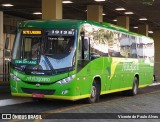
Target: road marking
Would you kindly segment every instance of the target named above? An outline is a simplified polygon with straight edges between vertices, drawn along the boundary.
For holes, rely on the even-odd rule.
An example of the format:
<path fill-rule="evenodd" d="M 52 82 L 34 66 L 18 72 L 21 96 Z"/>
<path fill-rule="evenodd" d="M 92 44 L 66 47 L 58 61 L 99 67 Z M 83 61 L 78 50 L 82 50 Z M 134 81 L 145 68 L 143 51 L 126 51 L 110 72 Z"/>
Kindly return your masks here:
<path fill-rule="evenodd" d="M 0 100 L 0 107 L 5 106 L 19 104 L 27 102 L 30 102 L 34 100 L 27 98 L 22 98 L 24 99 L 20 98 L 22 99 L 8 99 Z"/>

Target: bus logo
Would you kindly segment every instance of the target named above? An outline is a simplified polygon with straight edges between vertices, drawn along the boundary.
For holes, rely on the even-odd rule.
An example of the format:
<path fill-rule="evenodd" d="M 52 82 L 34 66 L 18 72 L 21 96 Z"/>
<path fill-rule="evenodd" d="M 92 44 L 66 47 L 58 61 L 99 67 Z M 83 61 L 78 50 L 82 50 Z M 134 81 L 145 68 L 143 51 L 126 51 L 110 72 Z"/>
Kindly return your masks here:
<path fill-rule="evenodd" d="M 37 77 L 33 76 L 35 77 L 30 77 L 32 76 L 28 77 L 27 76 L 26 81 L 30 81 L 43 82 L 50 82 L 50 78 Z"/>
<path fill-rule="evenodd" d="M 36 87 L 39 87 L 41 85 L 38 83 L 37 82 Z"/>

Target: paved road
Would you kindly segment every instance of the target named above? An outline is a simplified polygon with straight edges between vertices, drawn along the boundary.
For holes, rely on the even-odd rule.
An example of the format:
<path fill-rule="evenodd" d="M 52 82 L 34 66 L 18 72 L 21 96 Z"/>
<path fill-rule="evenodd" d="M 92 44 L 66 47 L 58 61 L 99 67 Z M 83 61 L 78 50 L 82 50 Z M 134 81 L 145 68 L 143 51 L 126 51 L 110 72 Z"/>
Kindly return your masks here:
<path fill-rule="evenodd" d="M 113 122 L 117 121 L 124 122 L 131 122 L 135 121 L 140 122 L 147 122 L 145 121 L 154 122 L 159 122 L 160 121 L 160 85 L 154 85 L 139 90 L 139 94 L 136 96 L 132 97 L 118 93 L 110 94 L 101 96 L 101 100 L 99 103 L 91 104 L 85 104 L 84 101 L 79 101 L 73 102 L 69 101 L 51 100 L 33 101 L 32 99 L 28 98 L 22 98 L 12 97 L 9 92 L 5 91 L 5 92 L 0 91 L 0 113 L 13 113 L 21 115 L 20 117 L 24 116 L 26 113 L 35 114 L 39 117 L 38 114 L 41 113 L 42 120 L 29 120 L 32 121 L 48 121 L 62 121 L 64 122 L 64 120 L 70 122 L 75 121 L 73 122 L 85 121 L 83 122 L 90 121 L 96 122 L 99 121 L 103 122 L 109 121 Z M 128 117 L 133 117 L 131 116 L 137 116 L 135 117 L 139 119 L 131 119 Z M 151 119 L 146 119 L 149 115 L 153 118 Z M 65 118 L 63 119 L 52 119 L 54 118 Z M 121 118 L 128 118 L 130 119 L 119 119 Z M 155 118 L 158 117 L 159 119 L 152 119 Z M 20 120 L 15 120 L 18 121 L 22 121 Z M 69 119 L 66 118 L 71 118 Z"/>

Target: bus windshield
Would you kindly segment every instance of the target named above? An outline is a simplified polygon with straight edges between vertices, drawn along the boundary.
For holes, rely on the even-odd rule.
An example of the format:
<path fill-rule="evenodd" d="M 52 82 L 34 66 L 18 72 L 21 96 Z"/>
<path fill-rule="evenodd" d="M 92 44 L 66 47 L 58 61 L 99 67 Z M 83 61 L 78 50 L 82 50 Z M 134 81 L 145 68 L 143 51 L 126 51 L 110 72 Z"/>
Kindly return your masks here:
<path fill-rule="evenodd" d="M 13 49 L 12 64 L 27 71 L 38 71 L 51 71 L 56 72 L 59 70 L 68 70 L 68 68 L 70 68 L 74 66 L 75 60 L 75 53 L 76 47 L 75 34 L 74 29 L 70 30 L 60 30 L 56 29 L 58 30 L 49 30 L 42 33 L 41 30 L 38 34 L 38 31 L 28 31 L 27 33 L 23 32 L 24 30 L 19 31 L 15 40 L 14 46 Z"/>

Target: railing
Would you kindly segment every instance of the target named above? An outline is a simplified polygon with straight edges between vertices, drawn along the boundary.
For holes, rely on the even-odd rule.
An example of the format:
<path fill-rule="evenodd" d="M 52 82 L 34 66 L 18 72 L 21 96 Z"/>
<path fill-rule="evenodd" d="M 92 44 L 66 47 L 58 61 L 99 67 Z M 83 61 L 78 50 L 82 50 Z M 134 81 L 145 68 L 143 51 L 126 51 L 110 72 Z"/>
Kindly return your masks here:
<path fill-rule="evenodd" d="M 10 70 L 10 60 L 9 60 L 5 58 L 3 61 L 3 82 L 9 82 Z"/>
<path fill-rule="evenodd" d="M 2 61 L 0 65 L 1 75 L 2 79 L 0 80 L 4 82 L 2 83 L 6 83 L 9 82 L 10 68 L 11 51 L 13 43 L 14 38 L 14 34 L 6 33 L 4 35 L 5 39 L 3 40 L 5 40 L 3 48 L 1 51 L 1 54 L 2 59 L 0 59 Z M 3 50 L 3 53 L 2 52 Z M 3 54 L 3 57 L 2 55 Z"/>

